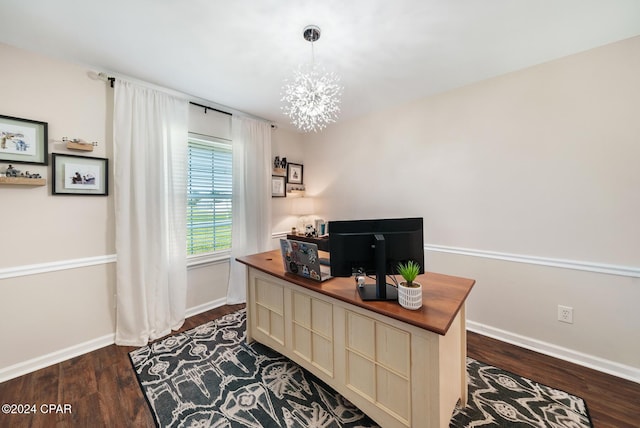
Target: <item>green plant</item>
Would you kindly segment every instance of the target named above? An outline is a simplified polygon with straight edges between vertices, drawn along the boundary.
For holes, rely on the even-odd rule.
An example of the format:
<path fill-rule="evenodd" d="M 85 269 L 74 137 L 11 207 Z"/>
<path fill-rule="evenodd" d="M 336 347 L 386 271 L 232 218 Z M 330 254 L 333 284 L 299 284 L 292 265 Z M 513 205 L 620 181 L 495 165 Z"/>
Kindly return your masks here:
<path fill-rule="evenodd" d="M 399 274 L 403 277 L 406 282 L 405 286 L 410 287 L 418 287 L 419 285 L 413 282 L 420 272 L 420 265 L 415 262 L 411 260 L 404 264 L 400 262 L 397 266 L 397 270 Z"/>

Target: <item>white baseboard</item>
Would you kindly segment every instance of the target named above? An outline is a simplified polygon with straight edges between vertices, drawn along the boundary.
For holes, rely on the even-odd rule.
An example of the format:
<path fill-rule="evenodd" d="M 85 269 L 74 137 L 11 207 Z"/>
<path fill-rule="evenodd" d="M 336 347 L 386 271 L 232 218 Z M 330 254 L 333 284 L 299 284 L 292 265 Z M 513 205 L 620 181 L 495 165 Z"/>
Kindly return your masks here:
<path fill-rule="evenodd" d="M 104 336 L 41 356 L 0 369 L 0 383 L 67 360 L 115 343 L 115 334 L 109 334 Z"/>
<path fill-rule="evenodd" d="M 479 323 L 467 320 L 467 330 L 502 341 L 546 355 L 583 366 L 618 377 L 638 383 L 640 383 L 640 369 L 576 351 L 549 343 L 541 341 L 489 326 Z"/>
<path fill-rule="evenodd" d="M 209 302 L 187 309 L 185 317 L 188 318 L 199 314 L 207 311 L 227 304 L 226 298 L 221 298 L 216 300 Z"/>
<path fill-rule="evenodd" d="M 0 383 L 47 367 L 90 352 L 115 343 L 115 334 L 110 334 L 75 345 L 19 363 L 4 368 L 0 368 Z M 210 302 L 187 309 L 186 314 L 187 318 L 207 311 L 222 306 L 226 304 L 226 298 L 222 298 Z"/>

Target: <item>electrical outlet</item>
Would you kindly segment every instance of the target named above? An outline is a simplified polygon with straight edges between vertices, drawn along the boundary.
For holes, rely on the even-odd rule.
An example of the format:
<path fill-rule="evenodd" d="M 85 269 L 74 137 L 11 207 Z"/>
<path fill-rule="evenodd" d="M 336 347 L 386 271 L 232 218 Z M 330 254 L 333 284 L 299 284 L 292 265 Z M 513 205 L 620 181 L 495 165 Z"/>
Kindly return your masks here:
<path fill-rule="evenodd" d="M 572 324 L 573 322 L 573 308 L 568 306 L 558 305 L 558 313 L 557 317 L 558 321 L 559 321 Z"/>

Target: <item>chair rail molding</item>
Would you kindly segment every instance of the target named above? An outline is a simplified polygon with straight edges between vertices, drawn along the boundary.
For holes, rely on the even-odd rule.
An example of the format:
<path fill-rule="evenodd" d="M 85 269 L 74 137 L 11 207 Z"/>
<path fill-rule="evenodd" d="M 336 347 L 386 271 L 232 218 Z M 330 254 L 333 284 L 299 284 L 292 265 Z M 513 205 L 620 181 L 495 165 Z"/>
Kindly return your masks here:
<path fill-rule="evenodd" d="M 427 251 L 485 258 L 506 261 L 530 264 L 569 269 L 629 277 L 640 278 L 640 267 L 618 265 L 562 259 L 524 255 L 491 251 L 437 245 L 431 244 L 426 244 L 424 248 Z"/>
<path fill-rule="evenodd" d="M 483 250 L 439 245 L 433 244 L 424 244 L 425 251 L 444 253 L 477 257 L 521 263 L 576 270 L 629 277 L 640 278 L 640 267 L 609 264 L 594 262 L 588 262 L 576 260 L 553 258 Z M 287 232 L 280 231 L 272 233 L 272 239 L 286 238 Z"/>
<path fill-rule="evenodd" d="M 63 270 L 72 269 L 90 266 L 112 263 L 116 263 L 116 254 L 65 260 L 35 264 L 10 267 L 4 268 L 0 268 L 0 279 L 5 279 L 23 276 L 33 275 L 46 273 Z"/>

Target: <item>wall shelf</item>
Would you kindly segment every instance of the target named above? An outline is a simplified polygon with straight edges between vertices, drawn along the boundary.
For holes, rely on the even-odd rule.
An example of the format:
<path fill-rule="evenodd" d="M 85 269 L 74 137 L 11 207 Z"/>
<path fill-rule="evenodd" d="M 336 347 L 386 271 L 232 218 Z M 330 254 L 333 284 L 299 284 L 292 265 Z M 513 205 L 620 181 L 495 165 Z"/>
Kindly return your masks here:
<path fill-rule="evenodd" d="M 75 150 L 88 151 L 93 151 L 93 147 L 94 147 L 92 144 L 70 141 L 66 144 L 67 149 Z"/>
<path fill-rule="evenodd" d="M 42 178 L 36 178 L 14 177 L 0 177 L 0 185 L 18 185 L 41 186 L 46 186 L 46 179 Z"/>

